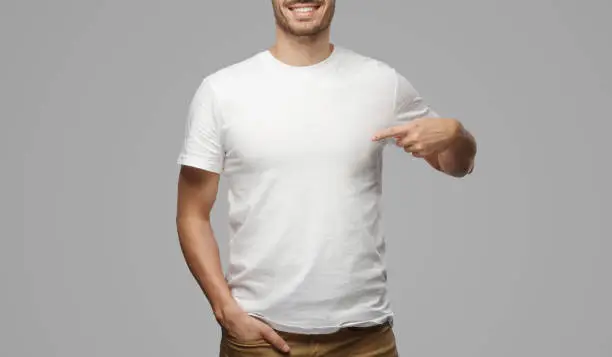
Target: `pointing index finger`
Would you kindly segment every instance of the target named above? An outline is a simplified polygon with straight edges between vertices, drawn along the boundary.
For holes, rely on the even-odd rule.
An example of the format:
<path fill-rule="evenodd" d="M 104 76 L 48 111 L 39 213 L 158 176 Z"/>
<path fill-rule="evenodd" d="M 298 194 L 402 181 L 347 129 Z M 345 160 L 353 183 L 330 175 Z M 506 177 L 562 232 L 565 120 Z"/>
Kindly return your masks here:
<path fill-rule="evenodd" d="M 402 125 L 398 126 L 395 126 L 383 129 L 376 132 L 372 138 L 373 141 L 377 141 L 388 138 L 403 134 L 406 132 L 406 126 Z"/>

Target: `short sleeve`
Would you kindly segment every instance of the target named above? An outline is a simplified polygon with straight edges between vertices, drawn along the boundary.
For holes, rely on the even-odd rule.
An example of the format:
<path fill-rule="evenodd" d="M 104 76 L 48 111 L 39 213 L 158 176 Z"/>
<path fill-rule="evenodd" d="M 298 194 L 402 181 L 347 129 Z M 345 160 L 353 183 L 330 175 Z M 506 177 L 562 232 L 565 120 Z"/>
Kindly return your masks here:
<path fill-rule="evenodd" d="M 431 108 L 407 79 L 402 75 L 396 71 L 395 96 L 394 117 L 395 121 L 394 125 L 396 125 L 422 117 L 439 117 L 439 115 Z"/>
<path fill-rule="evenodd" d="M 221 119 L 215 97 L 214 90 L 208 77 L 203 80 L 192 99 L 189 106 L 185 128 L 185 137 L 177 162 L 178 164 L 195 167 L 201 169 L 217 173 L 221 173 L 223 169 L 225 153 L 223 147 L 220 133 L 221 127 Z"/>

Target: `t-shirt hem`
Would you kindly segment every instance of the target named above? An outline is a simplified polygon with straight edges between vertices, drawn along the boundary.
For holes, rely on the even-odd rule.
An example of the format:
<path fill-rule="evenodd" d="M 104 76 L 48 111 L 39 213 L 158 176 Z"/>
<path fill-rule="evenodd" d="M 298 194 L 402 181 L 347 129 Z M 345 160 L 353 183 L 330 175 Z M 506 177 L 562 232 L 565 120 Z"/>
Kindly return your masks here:
<path fill-rule="evenodd" d="M 352 327 L 360 327 L 373 326 L 388 323 L 393 326 L 394 315 L 391 311 L 373 319 L 361 320 L 345 323 L 339 323 L 331 325 L 317 326 L 298 325 L 284 322 L 268 318 L 258 313 L 250 313 L 248 314 L 263 321 L 275 330 L 289 333 L 306 334 L 327 334 L 335 332 L 343 328 Z"/>
<path fill-rule="evenodd" d="M 182 165 L 189 166 L 216 173 L 222 173 L 222 166 L 212 161 L 207 160 L 202 158 L 198 158 L 191 156 L 180 156 L 177 160 L 177 164 Z"/>

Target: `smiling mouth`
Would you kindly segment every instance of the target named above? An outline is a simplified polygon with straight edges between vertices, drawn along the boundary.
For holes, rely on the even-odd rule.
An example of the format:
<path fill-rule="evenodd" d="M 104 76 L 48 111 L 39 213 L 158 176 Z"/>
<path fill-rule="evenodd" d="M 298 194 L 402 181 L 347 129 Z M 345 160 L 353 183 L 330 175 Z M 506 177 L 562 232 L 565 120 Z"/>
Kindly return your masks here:
<path fill-rule="evenodd" d="M 288 9 L 293 13 L 297 15 L 309 15 L 313 13 L 321 7 L 321 5 L 316 3 L 303 3 L 301 4 L 297 4 L 288 6 Z"/>

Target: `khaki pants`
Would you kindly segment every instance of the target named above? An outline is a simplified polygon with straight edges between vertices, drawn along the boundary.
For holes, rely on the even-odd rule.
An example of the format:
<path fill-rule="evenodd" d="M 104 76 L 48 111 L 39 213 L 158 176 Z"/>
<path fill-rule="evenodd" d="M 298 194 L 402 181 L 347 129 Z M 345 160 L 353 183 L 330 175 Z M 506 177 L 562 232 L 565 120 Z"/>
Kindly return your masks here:
<path fill-rule="evenodd" d="M 398 357 L 393 329 L 388 323 L 380 326 L 356 328 L 344 328 L 334 333 L 319 335 L 305 335 L 276 331 L 289 345 L 291 349 L 290 354 L 284 354 L 273 347 L 264 340 L 252 341 L 238 341 L 223 331 L 220 346 L 220 357 L 280 357 L 284 356 L 305 357 Z"/>

